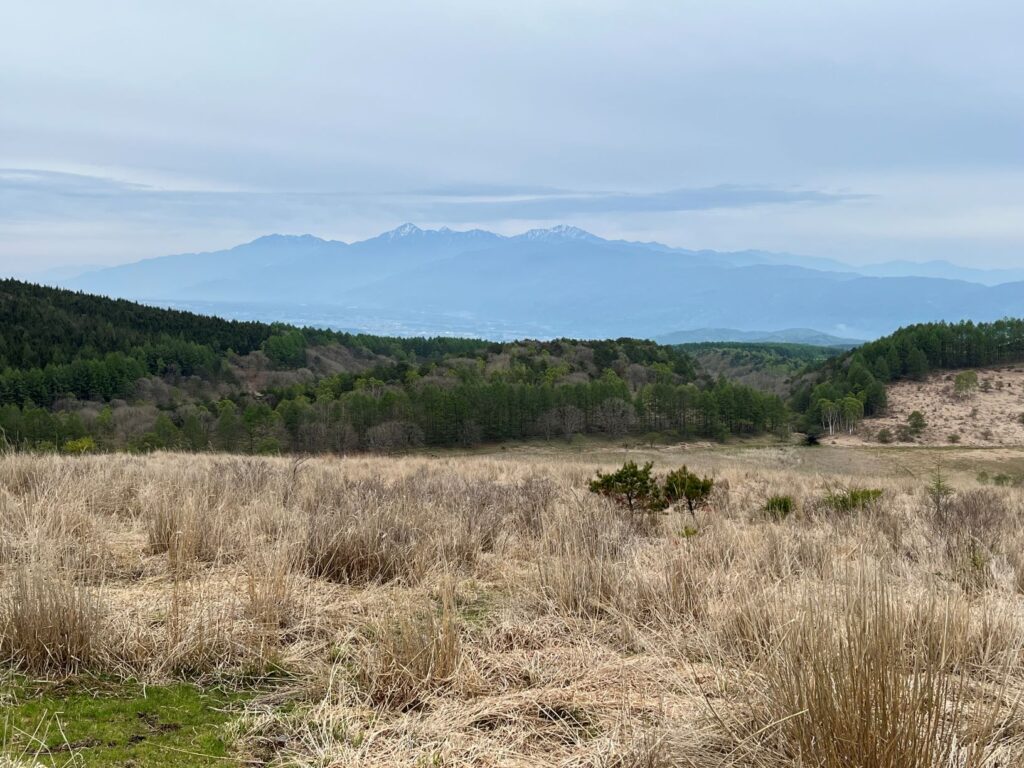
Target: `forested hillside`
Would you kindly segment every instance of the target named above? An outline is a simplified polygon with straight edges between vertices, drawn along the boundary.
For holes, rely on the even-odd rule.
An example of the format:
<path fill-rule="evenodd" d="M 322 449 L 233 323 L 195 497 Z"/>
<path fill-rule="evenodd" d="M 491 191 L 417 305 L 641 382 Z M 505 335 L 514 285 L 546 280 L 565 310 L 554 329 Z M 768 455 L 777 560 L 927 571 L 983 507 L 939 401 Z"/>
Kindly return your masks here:
<path fill-rule="evenodd" d="M 714 378 L 723 377 L 736 383 L 740 383 L 782 396 L 791 394 L 795 380 L 807 371 L 818 368 L 826 361 L 841 354 L 844 350 L 840 348 L 805 344 L 773 342 L 709 342 L 680 343 L 676 346 L 682 351 L 692 356 L 703 371 Z"/>
<path fill-rule="evenodd" d="M 252 322 L 236 322 L 9 281 L 0 281 L 0 439 L 16 448 L 76 451 L 108 449 L 214 449 L 250 452 L 396 450 L 423 445 L 443 446 L 539 437 L 554 439 L 589 433 L 619 436 L 654 432 L 715 438 L 788 429 L 789 414 L 780 397 L 708 376 L 685 351 L 643 340 L 519 342 L 501 343 L 459 338 L 389 338 Z"/>
<path fill-rule="evenodd" d="M 864 345 L 840 357 L 828 361 L 797 390 L 792 402 L 794 409 L 803 414 L 804 428 L 810 432 L 853 431 L 861 419 L 882 413 L 887 404 L 886 383 L 902 379 L 923 380 L 931 371 L 985 367 L 1024 361 L 1024 319 L 1006 319 L 990 323 L 932 323 L 909 326 L 889 336 Z"/>

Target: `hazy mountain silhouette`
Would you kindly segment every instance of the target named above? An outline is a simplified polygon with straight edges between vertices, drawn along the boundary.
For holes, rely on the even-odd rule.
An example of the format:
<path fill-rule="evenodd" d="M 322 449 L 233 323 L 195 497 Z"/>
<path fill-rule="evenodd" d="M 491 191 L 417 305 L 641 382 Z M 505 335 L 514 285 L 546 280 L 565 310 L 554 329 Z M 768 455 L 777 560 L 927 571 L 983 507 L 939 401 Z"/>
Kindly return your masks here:
<path fill-rule="evenodd" d="M 90 272 L 65 282 L 69 287 L 114 296 L 151 301 L 243 304 L 257 308 L 262 305 L 313 305 L 340 308 L 336 316 L 326 311 L 320 323 L 346 326 L 346 310 L 389 317 L 396 332 L 402 332 L 402 317 L 433 318 L 426 327 L 420 321 L 414 332 L 492 332 L 495 327 L 527 327 L 547 336 L 660 336 L 686 329 L 719 328 L 762 332 L 778 328 L 804 328 L 844 338 L 872 338 L 913 322 L 962 319 L 987 320 L 1024 313 L 1024 283 L 991 284 L 998 275 L 1013 277 L 1017 271 L 986 272 L 933 261 L 920 268 L 934 276 L 902 275 L 915 265 L 897 262 L 858 268 L 828 259 L 756 251 L 724 252 L 678 249 L 659 244 L 607 240 L 569 225 L 533 230 L 511 237 L 483 231 L 426 230 L 407 224 L 370 239 L 350 244 L 308 236 L 270 235 L 228 250 L 161 257 Z M 974 281 L 944 277 L 944 273 L 976 276 Z M 445 317 L 459 318 L 455 325 L 446 324 Z"/>

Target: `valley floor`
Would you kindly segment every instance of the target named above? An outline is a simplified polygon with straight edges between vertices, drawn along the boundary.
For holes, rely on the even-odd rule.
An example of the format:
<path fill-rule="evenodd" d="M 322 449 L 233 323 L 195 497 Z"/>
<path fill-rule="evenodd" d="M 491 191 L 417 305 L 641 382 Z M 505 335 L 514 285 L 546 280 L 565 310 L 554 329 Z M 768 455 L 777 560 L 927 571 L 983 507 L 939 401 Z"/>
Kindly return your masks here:
<path fill-rule="evenodd" d="M 1024 686 L 1024 493 L 1014 483 L 1024 475 L 1024 448 L 803 446 L 767 443 L 626 449 L 597 443 L 526 445 L 469 453 L 299 460 L 175 454 L 69 457 L 5 455 L 0 465 L 0 765 L 579 766 L 1008 766 L 1024 764 L 1024 733 L 1014 707 Z M 651 461 L 662 474 L 683 464 L 715 478 L 711 505 L 697 514 L 631 515 L 586 488 L 596 469 L 613 469 L 626 460 Z"/>

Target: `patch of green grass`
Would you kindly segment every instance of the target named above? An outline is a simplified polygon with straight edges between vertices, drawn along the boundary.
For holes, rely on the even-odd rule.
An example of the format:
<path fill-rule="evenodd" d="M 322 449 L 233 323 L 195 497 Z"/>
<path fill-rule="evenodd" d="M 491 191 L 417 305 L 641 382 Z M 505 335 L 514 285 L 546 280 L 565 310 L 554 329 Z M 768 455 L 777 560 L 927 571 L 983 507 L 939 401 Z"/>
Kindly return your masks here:
<path fill-rule="evenodd" d="M 488 618 L 493 611 L 496 597 L 488 592 L 482 592 L 465 601 L 458 604 L 459 613 L 462 619 L 470 624 L 481 625 L 485 624 Z"/>
<path fill-rule="evenodd" d="M 837 512 L 847 512 L 865 509 L 874 504 L 882 497 L 883 493 L 882 489 L 862 488 L 850 488 L 828 493 L 824 501 L 827 506 Z"/>
<path fill-rule="evenodd" d="M 786 495 L 775 495 L 768 498 L 764 507 L 764 511 L 771 520 L 781 521 L 790 515 L 794 508 L 794 501 L 792 496 Z"/>
<path fill-rule="evenodd" d="M 232 710 L 246 695 L 215 689 L 201 689 L 185 683 L 162 686 L 116 683 L 92 678 L 58 683 L 36 683 L 17 678 L 0 683 L 0 754 L 48 766 L 130 766 L 137 768 L 164 766 L 194 767 L 233 764 L 223 737 L 223 726 L 236 716 Z"/>

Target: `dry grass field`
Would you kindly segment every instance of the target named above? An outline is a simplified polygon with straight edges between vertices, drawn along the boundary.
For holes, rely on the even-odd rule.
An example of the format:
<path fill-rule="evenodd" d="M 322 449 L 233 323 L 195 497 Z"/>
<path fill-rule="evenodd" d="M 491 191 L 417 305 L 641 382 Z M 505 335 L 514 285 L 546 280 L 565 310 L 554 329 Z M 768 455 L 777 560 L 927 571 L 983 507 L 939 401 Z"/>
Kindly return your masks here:
<path fill-rule="evenodd" d="M 1024 491 L 980 485 L 974 477 L 982 466 L 1014 473 L 1024 457 L 1016 453 L 778 446 L 669 448 L 627 454 L 666 472 L 684 463 L 716 478 L 712 504 L 695 519 L 682 512 L 632 517 L 586 489 L 595 469 L 611 469 L 628 456 L 623 450 L 518 448 L 488 454 L 296 460 L 182 455 L 60 457 L 19 455 L 0 456 L 0 714 L 0 765 L 577 766 L 809 766 L 861 768 L 963 768 L 1024 765 L 1024 727 L 1017 706 L 1024 679 Z M 954 490 L 937 504 L 926 492 L 931 466 L 941 459 Z M 770 496 L 792 496 L 793 508 L 785 517 L 765 511 Z M 881 496 L 849 492 L 877 488 Z"/>
<path fill-rule="evenodd" d="M 841 435 L 834 439 L 836 444 L 861 444 L 865 442 L 876 442 L 879 429 L 887 428 L 895 435 L 913 411 L 920 411 L 928 425 L 915 439 L 916 443 L 935 446 L 952 444 L 975 446 L 1024 446 L 1024 369 L 1020 365 L 995 369 L 979 369 L 977 373 L 980 387 L 965 397 L 957 397 L 954 393 L 955 372 L 944 372 L 932 375 L 920 382 L 907 380 L 892 383 L 888 387 L 889 406 L 884 416 L 865 420 L 855 435 Z"/>

